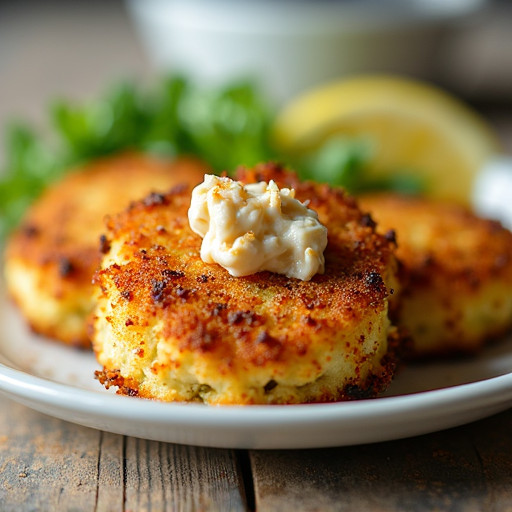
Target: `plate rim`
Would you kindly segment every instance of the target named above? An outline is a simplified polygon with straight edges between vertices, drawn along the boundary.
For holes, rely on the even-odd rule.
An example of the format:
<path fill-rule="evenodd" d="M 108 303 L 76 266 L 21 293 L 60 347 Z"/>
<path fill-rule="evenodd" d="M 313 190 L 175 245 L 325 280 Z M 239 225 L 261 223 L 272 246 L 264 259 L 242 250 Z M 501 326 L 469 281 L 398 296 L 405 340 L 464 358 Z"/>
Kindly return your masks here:
<path fill-rule="evenodd" d="M 134 409 L 139 409 L 143 412 L 152 415 L 151 422 L 171 416 L 173 420 L 180 420 L 174 415 L 175 411 L 182 411 L 188 418 L 194 415 L 207 416 L 212 419 L 218 416 L 229 417 L 230 421 L 235 420 L 241 424 L 252 422 L 264 414 L 275 420 L 295 421 L 303 416 L 306 421 L 311 418 L 310 411 L 315 410 L 315 420 L 321 415 L 336 419 L 337 415 L 365 416 L 369 409 L 373 417 L 374 411 L 409 410 L 411 402 L 418 410 L 433 406 L 462 405 L 471 400 L 485 400 L 489 406 L 510 400 L 512 406 L 512 372 L 472 382 L 425 391 L 401 395 L 343 402 L 282 405 L 230 405 L 208 406 L 197 403 L 168 403 L 134 397 L 122 396 L 100 390 L 96 391 L 54 381 L 10 366 L 0 362 L 0 390 L 19 397 L 29 399 L 42 399 L 49 403 L 59 400 L 59 407 L 84 410 L 99 413 L 94 408 L 100 405 L 108 404 L 108 415 L 130 413 Z M 465 400 L 460 401 L 461 395 Z M 245 411 L 241 416 L 240 411 Z"/>
<path fill-rule="evenodd" d="M 99 387 L 95 390 L 75 383 L 49 379 L 33 369 L 22 369 L 4 350 L 0 349 L 0 393 L 35 410 L 60 419 L 100 430 L 152 440 L 191 445 L 236 449 L 294 449 L 344 446 L 393 440 L 437 431 L 471 422 L 512 406 L 512 370 L 469 382 L 446 386 L 431 390 L 343 402 L 284 405 L 224 405 L 212 406 L 196 403 L 169 403 L 135 397 L 121 396 Z"/>

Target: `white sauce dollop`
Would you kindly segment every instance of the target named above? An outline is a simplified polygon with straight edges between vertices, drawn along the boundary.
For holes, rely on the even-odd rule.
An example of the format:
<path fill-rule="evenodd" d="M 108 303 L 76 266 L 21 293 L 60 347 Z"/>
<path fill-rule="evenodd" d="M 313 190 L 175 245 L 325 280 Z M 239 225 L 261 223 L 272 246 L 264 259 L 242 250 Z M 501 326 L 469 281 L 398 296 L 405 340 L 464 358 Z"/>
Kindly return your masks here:
<path fill-rule="evenodd" d="M 308 281 L 317 273 L 323 273 L 325 261 L 323 253 L 327 244 L 327 228 L 319 222 L 317 213 L 296 199 L 294 189 L 281 189 L 272 181 L 245 185 L 229 178 L 205 174 L 204 182 L 193 189 L 188 216 L 191 229 L 202 237 L 201 258 L 205 263 L 218 263 L 234 276 L 244 276 L 265 270 Z"/>

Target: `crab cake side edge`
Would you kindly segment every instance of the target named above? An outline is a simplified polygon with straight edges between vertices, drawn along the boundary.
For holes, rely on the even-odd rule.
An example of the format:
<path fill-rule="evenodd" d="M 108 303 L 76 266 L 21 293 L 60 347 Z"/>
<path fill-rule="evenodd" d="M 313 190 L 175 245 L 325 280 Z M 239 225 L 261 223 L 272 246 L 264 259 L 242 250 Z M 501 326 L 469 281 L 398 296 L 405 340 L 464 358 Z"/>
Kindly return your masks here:
<path fill-rule="evenodd" d="M 371 212 L 383 233 L 390 229 L 395 229 L 398 245 L 397 255 L 403 264 L 405 277 L 398 322 L 410 332 L 412 340 L 412 356 L 416 358 L 477 352 L 489 341 L 507 332 L 512 326 L 512 234 L 496 222 L 480 218 L 463 207 L 422 198 L 406 197 L 395 194 L 376 194 L 360 197 L 361 206 Z"/>

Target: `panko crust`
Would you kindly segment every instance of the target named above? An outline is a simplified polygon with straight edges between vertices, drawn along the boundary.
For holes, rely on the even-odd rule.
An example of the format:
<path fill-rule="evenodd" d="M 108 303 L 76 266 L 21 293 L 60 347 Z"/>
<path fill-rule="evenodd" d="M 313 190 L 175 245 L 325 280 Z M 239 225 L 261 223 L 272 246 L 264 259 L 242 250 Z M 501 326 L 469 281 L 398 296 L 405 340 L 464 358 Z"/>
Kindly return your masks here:
<path fill-rule="evenodd" d="M 227 404 L 320 402 L 373 396 L 384 388 L 391 379 L 398 339 L 388 319 L 388 299 L 397 287 L 394 244 L 375 232 L 374 226 L 342 190 L 310 182 L 300 183 L 295 175 L 274 164 L 265 164 L 251 170 L 239 169 L 237 178 L 245 182 L 274 180 L 280 186 L 294 186 L 298 200 L 307 201 L 328 229 L 325 273 L 306 282 L 264 271 L 247 277 L 232 277 L 220 265 L 203 263 L 200 257 L 201 238 L 190 230 L 187 217 L 192 187 L 179 187 L 166 195 L 153 194 L 107 221 L 109 250 L 95 279 L 98 289 L 98 301 L 93 328 L 93 345 L 99 361 L 104 368 L 99 377 L 103 384 L 119 386 L 119 392 L 164 400 L 197 400 L 212 404 Z"/>
<path fill-rule="evenodd" d="M 398 244 L 397 255 L 403 266 L 404 281 L 398 323 L 407 328 L 413 339 L 413 357 L 420 357 L 475 352 L 483 346 L 485 342 L 505 333 L 512 326 L 512 234 L 497 222 L 480 218 L 462 206 L 422 198 L 386 193 L 361 196 L 359 200 L 362 208 L 370 212 L 377 222 L 379 230 L 384 233 L 394 230 Z"/>
<path fill-rule="evenodd" d="M 139 199 L 153 190 L 166 191 L 179 182 L 198 184 L 207 170 L 205 165 L 191 158 L 181 158 L 174 161 L 167 161 L 134 153 L 124 153 L 95 161 L 67 175 L 60 181 L 50 186 L 28 211 L 21 225 L 11 236 L 7 244 L 5 256 L 5 272 L 8 291 L 35 332 L 64 343 L 84 348 L 91 347 L 85 320 L 93 308 L 92 277 L 99 265 L 101 258 L 100 249 L 106 250 L 105 239 L 101 237 L 104 230 L 104 216 L 125 208 L 131 200 Z"/>

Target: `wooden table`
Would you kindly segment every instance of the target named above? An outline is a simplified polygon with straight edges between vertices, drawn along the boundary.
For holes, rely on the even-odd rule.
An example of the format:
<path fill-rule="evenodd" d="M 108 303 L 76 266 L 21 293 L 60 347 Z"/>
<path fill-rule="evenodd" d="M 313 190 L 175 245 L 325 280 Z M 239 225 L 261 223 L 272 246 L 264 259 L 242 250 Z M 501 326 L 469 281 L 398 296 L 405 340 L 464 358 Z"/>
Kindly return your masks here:
<path fill-rule="evenodd" d="M 0 512 L 49 511 L 244 511 L 402 511 L 512 511 L 512 410 L 472 424 L 442 432 L 409 439 L 370 445 L 315 450 L 259 451 L 213 449 L 168 444 L 121 436 L 78 426 L 37 413 L 0 395 Z M 113 79 L 135 72 L 139 77 L 152 73 L 118 2 L 66 3 L 45 2 L 27 7 L 1 4 L 0 31 L 0 123 L 16 112 L 35 121 L 42 119 L 46 100 L 55 94 L 86 97 L 100 90 Z M 496 123 L 500 126 L 508 149 L 512 151 L 512 116 L 497 109 Z"/>
<path fill-rule="evenodd" d="M 214 449 L 154 442 L 94 430 L 55 419 L 30 410 L 0 396 L 0 509 L 4 512 L 37 511 L 244 511 L 249 510 L 285 512 L 320 511 L 412 512 L 421 511 L 482 511 L 503 512 L 512 510 L 512 410 L 463 427 L 405 440 L 359 446 L 324 449 L 255 451 Z"/>

